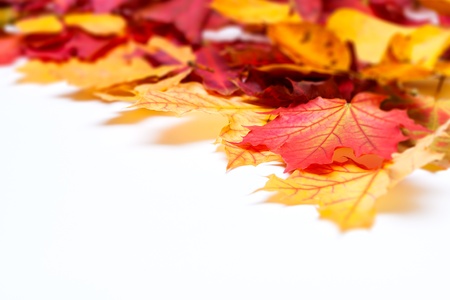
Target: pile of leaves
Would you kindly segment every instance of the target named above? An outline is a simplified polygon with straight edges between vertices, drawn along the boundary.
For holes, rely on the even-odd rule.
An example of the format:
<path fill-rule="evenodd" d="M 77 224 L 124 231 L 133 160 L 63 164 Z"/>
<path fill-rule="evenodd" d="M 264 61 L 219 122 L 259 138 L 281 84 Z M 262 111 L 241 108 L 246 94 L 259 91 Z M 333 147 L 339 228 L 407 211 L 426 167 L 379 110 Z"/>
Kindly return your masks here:
<path fill-rule="evenodd" d="M 0 64 L 11 64 L 19 57 L 28 58 L 19 69 L 25 81 L 44 83 L 65 81 L 105 101 L 131 101 L 133 107 L 182 114 L 198 111 L 226 116 L 229 121 L 216 140 L 225 150 L 228 160 L 228 168 L 272 162 L 285 166 L 286 177 L 271 175 L 263 190 L 279 193 L 279 201 L 288 205 L 305 204 L 315 205 L 323 218 L 334 221 L 343 229 L 371 226 L 374 220 L 376 200 L 417 168 L 433 171 L 447 169 L 450 165 L 450 98 L 445 96 L 446 77 L 450 72 L 450 0 L 415 1 L 411 0 L 294 0 L 290 1 L 248 0 L 38 0 L 0 0 Z M 218 35 L 229 29 L 233 33 L 217 40 Z"/>

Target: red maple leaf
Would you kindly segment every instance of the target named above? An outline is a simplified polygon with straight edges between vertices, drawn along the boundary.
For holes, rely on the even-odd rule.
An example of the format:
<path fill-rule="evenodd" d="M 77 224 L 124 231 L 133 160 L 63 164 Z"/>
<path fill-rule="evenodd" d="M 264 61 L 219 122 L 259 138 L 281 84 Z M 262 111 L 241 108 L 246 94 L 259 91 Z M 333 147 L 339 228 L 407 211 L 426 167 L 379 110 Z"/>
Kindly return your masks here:
<path fill-rule="evenodd" d="M 136 13 L 136 18 L 167 23 L 173 23 L 178 30 L 183 33 L 188 41 L 194 44 L 199 44 L 201 40 L 201 33 L 204 26 L 211 11 L 209 7 L 210 0 L 170 0 L 160 3 L 153 3 Z"/>
<path fill-rule="evenodd" d="M 408 138 L 402 134 L 401 128 L 404 127 L 410 130 L 424 130 L 421 126 L 416 124 L 407 115 L 406 111 L 398 110 L 384 111 L 379 108 L 381 102 L 386 96 L 369 93 L 358 93 L 349 104 L 345 99 L 327 99 L 320 97 L 295 107 L 277 109 L 270 113 L 278 115 L 274 120 L 263 126 L 251 126 L 250 131 L 240 144 L 245 145 L 264 146 L 273 152 L 281 155 L 287 164 L 286 171 L 291 171 L 295 169 L 304 169 L 313 164 L 327 164 L 332 163 L 333 153 L 337 147 L 348 147 L 353 149 L 357 157 L 366 154 L 375 154 L 387 159 L 391 158 L 392 153 L 396 152 L 398 143 Z"/>
<path fill-rule="evenodd" d="M 224 95 L 230 95 L 239 88 L 230 80 L 237 77 L 237 71 L 230 68 L 225 60 L 214 47 L 206 46 L 199 49 L 196 53 L 197 61 L 194 73 L 202 79 L 204 86 L 208 89 Z"/>

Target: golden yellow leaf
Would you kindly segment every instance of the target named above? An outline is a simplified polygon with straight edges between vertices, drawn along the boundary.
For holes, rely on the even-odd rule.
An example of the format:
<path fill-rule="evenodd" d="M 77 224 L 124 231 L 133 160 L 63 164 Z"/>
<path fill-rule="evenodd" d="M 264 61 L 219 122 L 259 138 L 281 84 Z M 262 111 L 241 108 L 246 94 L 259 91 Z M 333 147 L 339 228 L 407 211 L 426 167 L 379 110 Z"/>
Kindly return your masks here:
<path fill-rule="evenodd" d="M 385 64 L 381 64 L 366 68 L 361 71 L 361 73 L 364 77 L 377 80 L 382 83 L 386 83 L 394 81 L 402 82 L 406 82 L 425 79 L 433 75 L 433 71 L 422 67 L 419 65 L 415 65 L 407 63 L 387 63 Z"/>
<path fill-rule="evenodd" d="M 165 38 L 158 36 L 154 36 L 148 41 L 147 45 L 146 50 L 150 52 L 154 52 L 160 50 L 166 53 L 173 58 L 177 60 L 181 63 L 187 64 L 196 60 L 195 54 L 193 52 L 191 46 L 179 46 L 175 45 Z"/>
<path fill-rule="evenodd" d="M 20 79 L 20 82 L 29 83 L 35 83 L 44 84 L 56 82 L 62 80 L 58 75 L 58 69 L 60 68 L 60 64 L 56 63 L 49 62 L 45 62 L 38 60 L 30 60 L 16 70 L 20 72 L 25 76 Z"/>
<path fill-rule="evenodd" d="M 366 170 L 352 164 L 336 165 L 328 165 L 318 166 L 314 172 L 310 172 L 297 170 L 286 179 L 282 179 L 275 176 L 271 175 L 266 185 L 263 189 L 267 191 L 279 191 L 285 195 L 284 203 L 289 205 L 306 204 L 317 204 L 320 214 L 323 218 L 331 220 L 338 224 L 343 230 L 352 228 L 363 227 L 370 227 L 373 222 L 375 214 L 375 199 L 386 193 L 389 185 L 389 177 L 387 171 L 383 169 L 371 170 Z"/>
<path fill-rule="evenodd" d="M 237 22 L 249 24 L 265 24 L 288 23 L 297 23 L 301 21 L 299 15 L 294 13 L 290 4 L 284 3 L 278 3 L 262 0 L 214 0 L 210 6 L 221 14 Z"/>
<path fill-rule="evenodd" d="M 104 89 L 101 91 L 94 94 L 104 100 L 109 101 L 127 101 L 134 102 L 148 90 L 159 91 L 164 91 L 179 84 L 191 71 L 191 69 L 188 69 L 175 75 L 157 81 L 152 83 L 138 84 L 138 85 L 134 82 L 122 84 L 109 88 Z"/>
<path fill-rule="evenodd" d="M 244 102 L 251 98 L 248 96 L 223 97 L 210 94 L 206 91 L 202 84 L 195 82 L 188 82 L 170 88 L 163 92 L 156 90 L 146 90 L 144 94 L 139 95 L 139 99 L 133 106 L 137 108 L 145 108 L 158 111 L 167 111 L 174 112 L 180 115 L 193 111 L 199 111 L 211 113 L 219 113 L 225 115 L 245 114 L 246 112 L 263 111 L 268 111 L 260 107 Z"/>
<path fill-rule="evenodd" d="M 176 65 L 164 66 L 153 68 L 145 59 L 138 57 L 127 58 L 127 56 L 133 48 L 126 45 L 114 50 L 107 56 L 94 62 L 82 62 L 75 58 L 63 63 L 52 63 L 36 61 L 30 61 L 18 69 L 26 76 L 21 81 L 32 82 L 42 82 L 43 78 L 47 82 L 58 81 L 63 80 L 69 83 L 85 89 L 100 89 L 149 77 L 163 77 L 180 67 Z"/>
<path fill-rule="evenodd" d="M 31 18 L 23 19 L 15 23 L 16 28 L 23 34 L 34 34 L 45 33 L 49 34 L 54 33 L 58 33 L 62 31 L 64 27 L 61 21 L 54 15 L 44 15 L 40 16 Z"/>
<path fill-rule="evenodd" d="M 245 149 L 234 144 L 224 141 L 223 143 L 225 152 L 228 159 L 227 169 L 230 170 L 236 168 L 240 166 L 251 165 L 255 166 L 267 162 L 272 162 L 274 161 L 282 163 L 283 162 L 282 158 L 278 155 L 272 152 L 268 151 L 251 149 Z"/>
<path fill-rule="evenodd" d="M 347 45 L 343 42 L 331 31 L 319 25 L 310 23 L 290 24 L 281 23 L 268 26 L 268 37 L 276 44 L 277 44 L 284 53 L 297 63 L 313 68 L 322 69 L 327 69 L 344 71 L 349 69 L 351 61 L 351 56 Z"/>
<path fill-rule="evenodd" d="M 101 14 L 81 13 L 76 14 L 71 14 L 64 16 L 64 23 L 70 26 L 78 27 L 92 34 L 97 35 L 119 35 L 123 33 L 126 26 L 126 22 L 121 16 L 109 14 Z"/>
<path fill-rule="evenodd" d="M 439 138 L 448 136 L 446 132 L 450 124 L 450 120 L 434 133 L 418 141 L 416 145 L 400 154 L 395 154 L 392 162 L 385 163 L 380 169 L 365 169 L 351 163 L 336 163 L 329 165 L 320 165 L 304 170 L 296 170 L 288 178 L 283 179 L 271 174 L 266 185 L 262 190 L 279 192 L 282 196 L 276 201 L 287 205 L 308 204 L 316 204 L 321 216 L 338 224 L 342 230 L 361 227 L 369 227 L 373 222 L 375 214 L 375 203 L 378 198 L 386 193 L 400 181 L 415 170 L 420 168 L 433 161 L 443 158 L 444 153 L 439 153 L 435 145 Z"/>
<path fill-rule="evenodd" d="M 229 120 L 229 125 L 223 128 L 220 135 L 220 139 L 230 142 L 234 142 L 236 143 L 241 142 L 243 137 L 250 131 L 248 128 L 250 126 L 262 126 L 271 120 L 275 119 L 275 116 L 267 114 L 260 113 L 268 110 L 258 107 L 257 107 L 254 109 L 248 110 L 241 114 L 232 114 L 228 116 Z"/>
<path fill-rule="evenodd" d="M 388 46 L 389 42 L 396 33 L 407 34 L 413 31 L 413 28 L 405 27 L 386 22 L 358 11 L 350 9 L 340 9 L 333 13 L 328 20 L 327 24 L 327 28 L 334 32 L 341 39 L 350 41 L 354 43 L 356 50 L 357 57 L 363 61 L 375 64 L 380 62 Z"/>

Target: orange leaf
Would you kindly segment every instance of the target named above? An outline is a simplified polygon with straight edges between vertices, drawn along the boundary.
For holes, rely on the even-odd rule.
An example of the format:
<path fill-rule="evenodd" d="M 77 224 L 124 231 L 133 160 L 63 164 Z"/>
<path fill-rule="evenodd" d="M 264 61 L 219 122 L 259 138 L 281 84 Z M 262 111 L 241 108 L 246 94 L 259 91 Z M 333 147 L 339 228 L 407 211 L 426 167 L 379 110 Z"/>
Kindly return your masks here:
<path fill-rule="evenodd" d="M 297 63 L 303 64 L 307 66 L 315 67 L 319 71 L 324 68 L 334 70 L 348 70 L 350 66 L 351 60 L 350 52 L 346 44 L 339 39 L 333 32 L 319 25 L 310 23 L 292 24 L 279 23 L 268 27 L 268 35 L 275 44 L 277 44 L 286 55 Z"/>

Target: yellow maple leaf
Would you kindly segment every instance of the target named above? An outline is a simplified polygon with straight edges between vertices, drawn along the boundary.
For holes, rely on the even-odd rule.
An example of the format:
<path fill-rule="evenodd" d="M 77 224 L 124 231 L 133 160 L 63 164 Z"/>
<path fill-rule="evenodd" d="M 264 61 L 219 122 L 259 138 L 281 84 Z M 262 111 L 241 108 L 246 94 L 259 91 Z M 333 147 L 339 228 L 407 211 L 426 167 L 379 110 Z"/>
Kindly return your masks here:
<path fill-rule="evenodd" d="M 186 76 L 190 74 L 191 70 L 192 69 L 188 69 L 173 76 L 158 80 L 152 83 L 138 84 L 134 82 L 121 84 L 113 87 L 104 89 L 99 92 L 94 93 L 102 99 L 108 101 L 125 101 L 136 102 L 145 92 L 149 90 L 158 91 L 165 91 L 170 88 L 178 85 Z"/>
<path fill-rule="evenodd" d="M 247 103 L 246 101 L 252 98 L 248 96 L 241 96 L 223 97 L 210 94 L 205 89 L 202 84 L 195 82 L 188 82 L 170 88 L 163 92 L 156 90 L 149 89 L 139 95 L 139 99 L 133 106 L 137 108 L 145 108 L 158 111 L 167 111 L 174 112 L 180 115 L 193 111 L 199 111 L 211 113 L 219 113 L 225 115 L 231 115 L 256 111 L 268 111 L 268 109 L 264 109 L 258 106 Z"/>
<path fill-rule="evenodd" d="M 362 70 L 361 73 L 364 77 L 377 80 L 381 83 L 384 84 L 395 81 L 402 82 L 407 82 L 425 79 L 433 75 L 433 71 L 422 67 L 419 65 L 415 65 L 408 63 L 384 63 L 368 67 Z"/>
<path fill-rule="evenodd" d="M 219 96 L 208 93 L 200 83 L 194 82 L 183 83 L 168 88 L 163 91 L 160 89 L 156 89 L 151 85 L 144 85 L 137 88 L 138 92 L 136 96 L 138 100 L 132 107 L 161 111 L 174 112 L 180 115 L 194 111 L 199 111 L 209 113 L 217 113 L 228 117 L 229 124 L 222 129 L 220 136 L 217 142 L 221 142 L 225 146 L 225 151 L 229 160 L 228 169 L 244 165 L 256 165 L 263 162 L 274 161 L 280 161 L 279 156 L 274 154 L 269 151 L 256 151 L 255 149 L 238 147 L 233 144 L 242 140 L 242 137 L 249 132 L 248 126 L 264 125 L 273 118 L 270 114 L 262 114 L 262 112 L 268 112 L 270 109 L 248 103 L 252 98 L 248 96 L 239 96 L 227 97 Z"/>
<path fill-rule="evenodd" d="M 284 3 L 278 3 L 262 0 L 214 0 L 211 4 L 212 8 L 228 18 L 237 22 L 249 24 L 261 24 L 290 23 L 299 23 L 301 20 L 298 14 L 292 13 L 292 8 L 290 4 Z"/>
<path fill-rule="evenodd" d="M 400 154 L 394 155 L 393 161 L 385 163 L 381 168 L 373 169 L 365 169 L 351 163 L 321 165 L 305 170 L 296 170 L 288 178 L 283 179 L 271 174 L 266 185 L 262 190 L 280 192 L 283 196 L 278 198 L 277 202 L 289 205 L 306 204 L 313 204 L 317 206 L 320 214 L 323 218 L 331 220 L 339 225 L 342 230 L 363 227 L 371 227 L 376 211 L 375 204 L 377 199 L 415 170 L 433 161 L 442 159 L 444 155 L 431 147 L 438 137 L 447 136 L 446 131 L 450 124 L 450 120 L 434 133 L 418 141 L 416 145 Z"/>
<path fill-rule="evenodd" d="M 58 33 L 62 31 L 64 27 L 62 23 L 59 18 L 54 15 L 41 15 L 41 16 L 30 18 L 20 20 L 14 24 L 19 31 L 24 34 L 38 34 L 42 33 L 51 34 Z"/>
<path fill-rule="evenodd" d="M 78 27 L 89 33 L 96 35 L 119 35 L 123 33 L 126 26 L 126 22 L 121 16 L 109 14 L 102 14 L 80 13 L 75 14 L 69 14 L 64 16 L 64 21 L 66 25 L 71 26 Z"/>
<path fill-rule="evenodd" d="M 272 41 L 279 46 L 282 51 L 294 61 L 299 64 L 318 70 L 325 69 L 345 71 L 349 69 L 351 61 L 351 57 L 350 52 L 346 44 L 339 39 L 333 32 L 319 25 L 310 23 L 290 24 L 280 23 L 280 24 L 269 25 L 267 35 Z"/>
<path fill-rule="evenodd" d="M 86 89 L 100 89 L 115 85 L 133 81 L 150 77 L 162 77 L 179 68 L 177 65 L 163 66 L 155 68 L 150 65 L 145 59 L 138 57 L 127 58 L 128 54 L 132 53 L 133 47 L 126 45 L 114 50 L 107 56 L 94 62 L 84 62 L 75 58 L 63 63 L 58 63 L 44 62 L 33 60 L 28 62 L 17 70 L 21 71 L 25 76 L 21 81 L 30 82 L 44 82 L 65 81 L 76 86 Z"/>
<path fill-rule="evenodd" d="M 333 13 L 328 20 L 327 24 L 327 28 L 334 32 L 340 38 L 345 41 L 350 41 L 355 45 L 357 57 L 363 61 L 375 64 L 381 62 L 383 56 L 388 46 L 389 42 L 396 33 L 407 34 L 413 31 L 414 29 L 393 24 L 368 15 L 358 11 L 350 9 L 340 9 Z"/>
<path fill-rule="evenodd" d="M 270 151 L 261 150 L 257 150 L 250 148 L 245 149 L 229 142 L 223 140 L 224 149 L 228 160 L 227 169 L 230 170 L 241 166 L 250 165 L 256 166 L 262 163 L 271 162 L 276 162 L 283 163 L 282 158 L 278 155 Z"/>

